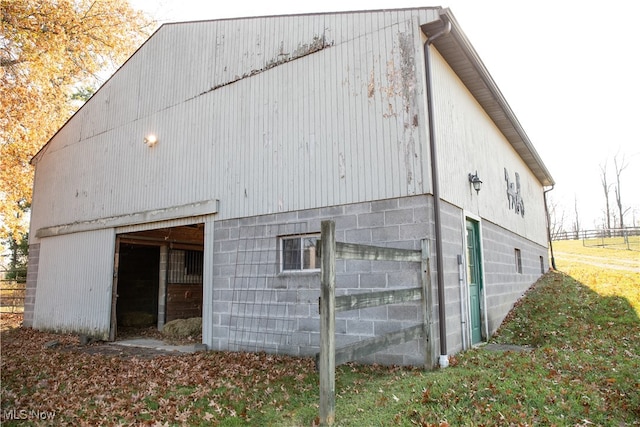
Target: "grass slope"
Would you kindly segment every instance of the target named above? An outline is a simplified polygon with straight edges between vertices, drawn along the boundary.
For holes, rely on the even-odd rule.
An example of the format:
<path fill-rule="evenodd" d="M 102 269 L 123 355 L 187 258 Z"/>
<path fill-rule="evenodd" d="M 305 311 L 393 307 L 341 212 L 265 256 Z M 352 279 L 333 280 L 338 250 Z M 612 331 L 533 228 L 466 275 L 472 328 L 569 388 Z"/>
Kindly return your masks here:
<path fill-rule="evenodd" d="M 366 366 L 351 364 L 339 367 L 336 376 L 336 424 L 342 426 L 398 425 L 403 426 L 558 425 L 588 425 L 619 426 L 640 425 L 640 321 L 628 298 L 612 294 L 603 295 L 565 274 L 554 272 L 544 276 L 514 308 L 494 338 L 494 342 L 534 346 L 530 352 L 495 352 L 479 347 L 454 357 L 449 368 L 434 372 L 394 367 Z M 90 354 L 79 350 L 73 338 L 42 333 L 21 327 L 2 332 L 1 389 L 2 425 L 49 424 L 64 425 L 210 425 L 311 426 L 318 421 L 318 377 L 311 360 L 260 354 L 206 352 L 192 355 L 143 358 Z M 55 421 L 39 421 L 35 414 L 27 411 L 50 411 L 55 413 Z M 44 343 L 54 339 L 61 342 L 58 348 L 44 348 Z M 19 414 L 25 414 L 25 419 L 15 420 Z"/>

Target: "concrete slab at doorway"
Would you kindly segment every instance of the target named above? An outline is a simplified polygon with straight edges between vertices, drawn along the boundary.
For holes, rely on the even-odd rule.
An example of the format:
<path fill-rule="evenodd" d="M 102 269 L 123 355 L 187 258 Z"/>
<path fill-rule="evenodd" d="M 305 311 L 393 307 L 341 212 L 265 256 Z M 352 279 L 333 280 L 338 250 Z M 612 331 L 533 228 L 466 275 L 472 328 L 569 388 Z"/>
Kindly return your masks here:
<path fill-rule="evenodd" d="M 118 341 L 111 343 L 114 345 L 129 347 L 149 348 L 155 350 L 171 352 L 188 353 L 195 353 L 197 345 L 171 345 L 157 339 L 141 338 L 133 339 Z"/>

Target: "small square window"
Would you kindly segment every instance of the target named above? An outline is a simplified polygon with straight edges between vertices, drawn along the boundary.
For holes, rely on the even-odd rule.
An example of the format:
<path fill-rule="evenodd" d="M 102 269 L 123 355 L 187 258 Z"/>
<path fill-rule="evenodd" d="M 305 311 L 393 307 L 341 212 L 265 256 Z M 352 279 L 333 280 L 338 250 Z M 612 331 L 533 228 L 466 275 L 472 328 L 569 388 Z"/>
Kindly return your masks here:
<path fill-rule="evenodd" d="M 320 268 L 320 259 L 316 245 L 320 235 L 306 235 L 302 236 L 281 237 L 281 271 L 294 271 L 317 270 Z"/>
<path fill-rule="evenodd" d="M 516 272 L 522 274 L 522 264 L 521 253 L 520 249 L 515 248 L 515 262 Z"/>

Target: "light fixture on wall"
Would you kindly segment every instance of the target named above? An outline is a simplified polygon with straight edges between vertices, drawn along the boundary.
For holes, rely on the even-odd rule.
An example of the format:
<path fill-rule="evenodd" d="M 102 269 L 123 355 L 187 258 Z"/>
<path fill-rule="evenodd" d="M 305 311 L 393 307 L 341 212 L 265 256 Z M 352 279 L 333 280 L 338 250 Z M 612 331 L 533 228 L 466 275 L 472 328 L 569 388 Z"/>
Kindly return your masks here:
<path fill-rule="evenodd" d="M 468 179 L 471 184 L 476 192 L 478 194 L 482 186 L 482 182 L 478 175 L 477 170 L 474 174 L 470 173 L 468 175 Z"/>
<path fill-rule="evenodd" d="M 158 140 L 157 136 L 155 134 L 151 133 L 146 136 L 145 135 L 144 142 L 148 147 L 152 147 L 157 144 Z"/>

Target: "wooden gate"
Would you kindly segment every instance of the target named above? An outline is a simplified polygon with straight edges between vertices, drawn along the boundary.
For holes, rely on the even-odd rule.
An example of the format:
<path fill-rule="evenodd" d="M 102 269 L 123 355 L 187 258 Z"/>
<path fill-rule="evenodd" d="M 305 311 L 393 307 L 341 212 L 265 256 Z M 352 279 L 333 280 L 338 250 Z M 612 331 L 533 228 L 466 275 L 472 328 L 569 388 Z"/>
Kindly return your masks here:
<path fill-rule="evenodd" d="M 423 338 L 425 359 L 424 364 L 425 369 L 433 369 L 433 356 L 431 338 L 431 292 L 428 255 L 429 251 L 428 240 L 422 240 L 421 250 L 408 250 L 335 242 L 335 221 L 323 221 L 321 225 L 321 239 L 318 246 L 320 250 L 321 262 L 320 333 L 320 350 L 318 361 L 320 380 L 320 425 L 332 425 L 335 420 L 335 366 L 372 354 L 393 345 L 397 345 L 413 340 Z M 422 301 L 423 322 L 408 328 L 354 343 L 336 350 L 335 345 L 335 313 L 390 304 L 404 303 L 411 301 Z M 421 262 L 421 284 L 417 287 L 405 289 L 393 289 L 353 295 L 335 296 L 336 274 L 336 259 L 411 262 Z"/>

